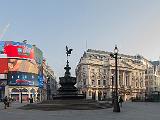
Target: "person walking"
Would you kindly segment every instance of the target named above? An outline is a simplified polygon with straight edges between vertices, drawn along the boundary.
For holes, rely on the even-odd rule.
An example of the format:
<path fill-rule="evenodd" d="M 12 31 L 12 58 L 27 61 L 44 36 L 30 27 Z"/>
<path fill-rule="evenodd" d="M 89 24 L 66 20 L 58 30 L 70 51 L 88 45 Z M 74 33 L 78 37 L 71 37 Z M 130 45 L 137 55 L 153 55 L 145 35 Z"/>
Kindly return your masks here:
<path fill-rule="evenodd" d="M 123 100 L 121 96 L 120 95 L 119 101 L 121 108 L 122 106 Z"/>
<path fill-rule="evenodd" d="M 4 109 L 6 109 L 8 104 L 8 97 L 6 95 L 4 99 L 3 98 L 4 105 Z"/>

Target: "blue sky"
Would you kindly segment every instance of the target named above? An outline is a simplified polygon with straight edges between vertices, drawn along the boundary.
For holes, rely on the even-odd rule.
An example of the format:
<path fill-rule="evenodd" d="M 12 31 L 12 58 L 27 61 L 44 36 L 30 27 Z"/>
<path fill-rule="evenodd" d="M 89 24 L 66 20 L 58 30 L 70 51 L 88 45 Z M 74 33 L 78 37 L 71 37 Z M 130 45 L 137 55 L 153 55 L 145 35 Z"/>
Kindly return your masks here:
<path fill-rule="evenodd" d="M 29 44 L 34 44 L 41 49 L 44 53 L 44 57 L 47 58 L 48 63 L 54 70 L 57 76 L 58 77 L 64 75 L 64 68 L 66 60 L 65 49 L 66 45 L 74 49 L 72 54 L 70 58 L 70 64 L 72 68 L 72 75 L 75 76 L 74 70 L 80 58 L 83 54 L 86 49 L 86 40 L 87 42 L 87 48 L 96 49 L 107 51 L 113 51 L 115 44 L 117 44 L 119 49 L 120 53 L 132 55 L 140 54 L 150 60 L 158 60 L 160 56 L 160 6 L 160 0 L 0 0 L 0 30 L 1 40 L 5 40 L 22 41 L 27 38 Z M 5 32 L 5 28 L 9 23 L 9 26 Z M 6 33 L 2 36 L 3 31 Z"/>

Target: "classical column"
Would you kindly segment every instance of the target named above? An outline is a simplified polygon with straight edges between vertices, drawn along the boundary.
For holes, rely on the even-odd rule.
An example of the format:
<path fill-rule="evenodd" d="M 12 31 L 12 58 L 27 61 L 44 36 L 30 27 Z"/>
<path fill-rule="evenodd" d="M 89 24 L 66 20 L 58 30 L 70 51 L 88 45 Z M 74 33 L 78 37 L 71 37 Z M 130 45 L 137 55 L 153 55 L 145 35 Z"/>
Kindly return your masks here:
<path fill-rule="evenodd" d="M 96 90 L 95 93 L 96 100 L 98 100 L 98 90 Z"/>
<path fill-rule="evenodd" d="M 8 98 L 9 94 L 9 86 L 7 84 L 5 87 L 5 96 L 7 96 Z"/>
<path fill-rule="evenodd" d="M 130 71 L 129 76 L 129 86 L 131 86 L 132 77 L 132 73 Z"/>
<path fill-rule="evenodd" d="M 126 74 L 124 70 L 123 75 L 123 79 L 124 89 L 126 86 Z"/>
<path fill-rule="evenodd" d="M 86 93 L 86 99 L 92 99 L 92 94 L 91 90 L 87 90 Z"/>

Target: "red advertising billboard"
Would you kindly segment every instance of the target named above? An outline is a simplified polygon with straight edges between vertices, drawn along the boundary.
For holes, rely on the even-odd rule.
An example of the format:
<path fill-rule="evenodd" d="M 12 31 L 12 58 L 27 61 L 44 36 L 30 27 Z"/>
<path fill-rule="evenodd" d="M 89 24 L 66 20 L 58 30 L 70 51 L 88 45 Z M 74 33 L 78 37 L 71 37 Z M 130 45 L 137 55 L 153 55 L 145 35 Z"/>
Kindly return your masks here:
<path fill-rule="evenodd" d="M 11 45 L 7 45 L 5 46 L 4 47 L 4 54 L 7 54 L 8 57 L 12 57 L 27 58 L 34 59 L 34 49 L 32 47 L 24 46 L 17 46 Z"/>
<path fill-rule="evenodd" d="M 29 60 L 15 59 L 8 59 L 8 67 L 9 71 L 18 71 L 22 72 L 33 73 L 38 74 L 38 67 L 37 63 L 33 60 L 34 61 Z"/>
<path fill-rule="evenodd" d="M 8 58 L 9 57 L 18 58 L 26 59 L 30 58 L 28 59 L 33 59 L 40 65 L 42 64 L 43 58 L 43 53 L 40 49 L 33 45 L 27 44 L 22 42 L 6 41 L 0 41 L 0 54 L 6 54 Z"/>
<path fill-rule="evenodd" d="M 8 73 L 8 59 L 6 58 L 0 58 L 0 74 Z"/>

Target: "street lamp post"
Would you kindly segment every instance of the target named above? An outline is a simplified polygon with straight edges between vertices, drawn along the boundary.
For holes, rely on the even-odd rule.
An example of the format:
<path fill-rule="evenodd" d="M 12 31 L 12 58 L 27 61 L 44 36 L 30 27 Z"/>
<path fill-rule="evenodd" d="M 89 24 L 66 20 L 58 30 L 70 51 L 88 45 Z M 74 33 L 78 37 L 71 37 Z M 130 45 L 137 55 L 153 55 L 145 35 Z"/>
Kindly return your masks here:
<path fill-rule="evenodd" d="M 112 81 L 112 106 L 114 103 L 114 92 L 113 88 L 114 84 L 114 79 L 113 74 L 111 79 Z"/>
<path fill-rule="evenodd" d="M 20 82 L 20 98 L 21 98 L 20 102 L 22 103 L 22 98 L 23 100 L 22 95 L 23 97 L 22 90 L 22 84 Z"/>
<path fill-rule="evenodd" d="M 22 89 L 20 90 L 21 94 L 21 104 L 22 102 Z"/>
<path fill-rule="evenodd" d="M 118 54 L 118 50 L 117 46 L 115 46 L 114 53 L 109 55 L 113 58 L 115 58 L 115 92 L 114 99 L 113 108 L 113 112 L 120 112 L 120 108 L 118 100 L 118 79 L 117 66 L 117 62 L 118 56 L 117 58 Z"/>

